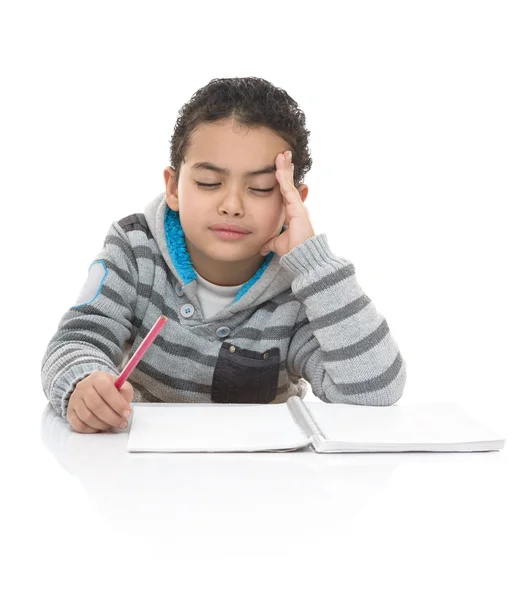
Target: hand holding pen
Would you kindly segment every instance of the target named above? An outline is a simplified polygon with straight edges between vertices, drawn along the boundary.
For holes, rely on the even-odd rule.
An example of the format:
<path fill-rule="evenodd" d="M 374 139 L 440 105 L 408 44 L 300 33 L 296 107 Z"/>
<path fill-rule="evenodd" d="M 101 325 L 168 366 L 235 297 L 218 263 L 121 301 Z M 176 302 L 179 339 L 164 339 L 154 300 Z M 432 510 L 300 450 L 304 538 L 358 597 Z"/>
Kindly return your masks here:
<path fill-rule="evenodd" d="M 114 427 L 122 429 L 128 427 L 128 418 L 131 414 L 131 402 L 133 398 L 133 388 L 127 379 L 168 320 L 166 316 L 161 316 L 156 322 L 128 362 L 118 377 L 107 372 L 95 371 L 79 382 L 70 397 L 67 410 L 67 420 L 78 433 L 94 433 L 108 430 Z"/>

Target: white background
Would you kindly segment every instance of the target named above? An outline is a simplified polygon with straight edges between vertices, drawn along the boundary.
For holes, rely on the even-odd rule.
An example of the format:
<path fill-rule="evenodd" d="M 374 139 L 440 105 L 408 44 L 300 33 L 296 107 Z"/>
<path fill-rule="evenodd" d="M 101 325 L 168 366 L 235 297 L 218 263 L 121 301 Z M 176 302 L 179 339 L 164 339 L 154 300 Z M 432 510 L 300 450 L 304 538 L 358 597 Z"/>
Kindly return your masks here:
<path fill-rule="evenodd" d="M 32 524 L 65 518 L 79 536 L 94 520 L 74 509 L 84 493 L 42 447 L 38 432 L 46 400 L 40 386 L 40 360 L 62 314 L 74 302 L 111 222 L 138 211 L 164 189 L 163 170 L 169 163 L 169 142 L 179 109 L 197 89 L 216 77 L 259 76 L 286 90 L 306 113 L 313 165 L 305 180 L 310 189 L 307 203 L 316 233 L 326 232 L 332 251 L 353 261 L 360 285 L 386 319 L 407 363 L 408 379 L 403 402 L 455 401 L 507 436 L 506 454 L 521 476 L 524 472 L 525 367 L 524 204 L 526 197 L 526 53 L 524 3 L 507 1 L 261 2 L 49 2 L 3 3 L 0 13 L 1 88 L 0 135 L 2 222 L 3 408 L 6 427 L 1 442 L 13 492 L 2 500 L 11 528 L 11 551 L 16 539 L 13 510 L 22 510 L 21 523 L 39 506 L 39 516 Z M 54 559 L 45 586 L 63 578 L 64 545 L 48 523 L 49 547 L 39 546 Z M 113 575 L 127 593 L 139 556 L 127 556 Z M 23 561 L 25 542 L 19 541 L 16 577 L 36 567 Z M 83 579 L 96 580 L 96 566 L 82 563 Z M 499 509 L 484 516 L 495 528 L 504 516 Z M 372 565 L 382 537 L 367 547 Z M 389 560 L 377 564 L 379 578 Z"/>

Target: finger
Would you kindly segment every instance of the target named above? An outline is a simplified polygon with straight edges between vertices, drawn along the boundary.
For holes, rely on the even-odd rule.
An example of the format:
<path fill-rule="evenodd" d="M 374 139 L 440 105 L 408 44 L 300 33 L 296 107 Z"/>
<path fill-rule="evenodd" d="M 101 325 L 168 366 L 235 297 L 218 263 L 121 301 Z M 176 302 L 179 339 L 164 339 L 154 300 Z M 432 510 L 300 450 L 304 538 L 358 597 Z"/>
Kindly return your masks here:
<path fill-rule="evenodd" d="M 291 178 L 292 173 L 291 166 L 292 164 L 290 159 L 286 155 L 286 153 L 282 153 L 278 155 L 276 163 L 277 169 L 276 174 L 286 179 L 291 182 L 293 181 L 292 176 Z"/>
<path fill-rule="evenodd" d="M 97 429 L 89 426 L 80 419 L 74 409 L 70 409 L 72 410 L 68 410 L 68 422 L 70 423 L 74 430 L 80 433 L 94 433 L 98 431 Z"/>
<path fill-rule="evenodd" d="M 95 387 L 95 381 L 94 383 L 94 387 L 89 388 L 83 395 L 83 399 L 86 406 L 98 419 L 111 426 L 119 428 L 122 423 L 126 422 L 126 418 L 116 413 L 101 395 Z M 91 420 L 87 423 L 91 425 Z"/>
<path fill-rule="evenodd" d="M 87 406 L 84 395 L 76 405 L 75 408 L 78 418 L 86 425 L 90 427 L 95 428 L 99 430 L 109 430 L 112 426 L 97 416 L 88 406 Z"/>
<path fill-rule="evenodd" d="M 132 386 L 127 380 L 122 386 L 119 391 L 124 397 L 127 402 L 130 403 L 132 402 L 134 394 L 134 391 Z"/>
<path fill-rule="evenodd" d="M 287 204 L 299 204 L 304 205 L 297 189 L 294 185 L 293 180 L 292 169 L 290 161 L 286 160 L 282 155 L 280 155 L 278 167 L 276 174 L 276 176 L 280 184 L 280 188 L 283 196 Z"/>
<path fill-rule="evenodd" d="M 285 175 L 294 188 L 294 165 L 292 162 L 292 155 L 289 151 L 284 158 L 284 173 Z"/>
<path fill-rule="evenodd" d="M 115 386 L 113 378 L 108 375 L 108 377 L 100 377 L 93 381 L 94 387 L 98 393 L 104 400 L 111 411 L 117 415 L 125 419 L 129 416 L 130 407 L 129 403 L 124 396 Z M 107 410 L 104 414 L 110 414 Z"/>
<path fill-rule="evenodd" d="M 274 251 L 274 242 L 276 238 L 273 238 L 267 242 L 262 248 L 259 253 L 264 256 L 268 254 L 272 251 Z"/>

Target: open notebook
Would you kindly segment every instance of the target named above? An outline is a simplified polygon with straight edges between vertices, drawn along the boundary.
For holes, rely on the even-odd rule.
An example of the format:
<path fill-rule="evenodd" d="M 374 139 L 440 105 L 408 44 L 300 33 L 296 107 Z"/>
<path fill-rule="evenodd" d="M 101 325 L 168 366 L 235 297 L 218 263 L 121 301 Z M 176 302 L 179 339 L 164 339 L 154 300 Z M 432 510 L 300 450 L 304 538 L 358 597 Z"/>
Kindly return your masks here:
<path fill-rule="evenodd" d="M 286 403 L 261 405 L 249 404 L 134 403 L 132 419 L 127 448 L 128 452 L 241 452 L 293 450 L 309 446 L 319 453 L 342 452 L 467 451 L 497 450 L 504 447 L 504 439 L 473 419 L 454 403 L 438 403 L 423 405 L 364 406 L 360 405 L 336 404 L 302 401 L 298 396 L 292 396 Z"/>

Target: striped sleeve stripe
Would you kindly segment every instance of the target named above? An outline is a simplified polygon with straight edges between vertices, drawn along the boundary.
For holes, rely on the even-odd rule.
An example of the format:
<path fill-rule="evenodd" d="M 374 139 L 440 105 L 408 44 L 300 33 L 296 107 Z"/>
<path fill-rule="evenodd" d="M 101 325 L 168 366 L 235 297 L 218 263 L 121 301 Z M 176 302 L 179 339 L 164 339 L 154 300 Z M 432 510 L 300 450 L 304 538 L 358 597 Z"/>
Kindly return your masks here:
<path fill-rule="evenodd" d="M 321 317 L 316 318 L 311 321 L 312 328 L 316 330 L 322 329 L 322 328 L 335 325 L 357 314 L 371 302 L 370 298 L 364 294 L 347 305 L 346 305 Z"/>
<path fill-rule="evenodd" d="M 153 239 L 153 236 L 149 228 L 145 215 L 142 213 L 134 213 L 118 221 L 119 226 L 126 232 L 138 230 L 146 234 L 149 239 Z"/>
<path fill-rule="evenodd" d="M 137 268 L 137 264 L 135 254 L 130 245 L 125 242 L 122 238 L 115 235 L 109 234 L 106 238 L 106 243 L 117 247 L 127 258 L 129 262 Z"/>
<path fill-rule="evenodd" d="M 100 295 L 112 301 L 128 311 L 130 310 L 129 304 L 126 304 L 122 296 L 107 285 L 103 285 Z"/>
<path fill-rule="evenodd" d="M 80 329 L 99 335 L 104 339 L 111 342 L 117 346 L 119 346 L 119 340 L 115 335 L 112 330 L 105 326 L 95 322 L 92 320 L 78 316 L 78 317 L 71 319 L 62 326 L 61 330 L 65 331 L 70 330 L 77 331 Z"/>
<path fill-rule="evenodd" d="M 350 264 L 343 267 L 334 272 L 330 273 L 319 280 L 311 283 L 301 290 L 298 290 L 295 294 L 296 298 L 303 302 L 310 297 L 327 290 L 355 274 L 355 270 L 354 265 Z"/>
<path fill-rule="evenodd" d="M 347 359 L 356 357 L 368 351 L 380 343 L 389 333 L 389 328 L 385 319 L 383 319 L 379 326 L 370 334 L 359 341 L 355 343 L 329 351 L 324 351 L 322 354 L 322 360 L 325 362 L 333 362 L 342 361 Z"/>
<path fill-rule="evenodd" d="M 110 346 L 106 344 L 101 340 L 94 336 L 78 330 L 70 332 L 64 333 L 64 330 L 59 330 L 52 340 L 53 341 L 78 343 L 79 342 L 85 342 L 90 345 L 95 347 L 108 356 L 113 358 L 116 354 L 121 352 L 120 348 L 116 348 L 115 346 Z"/>
<path fill-rule="evenodd" d="M 89 347 L 84 344 L 80 344 L 80 347 L 72 351 L 68 341 L 66 346 L 61 346 L 59 350 L 55 350 L 52 355 L 53 362 L 60 363 L 65 356 L 70 364 L 78 359 L 87 360 L 90 362 L 96 361 L 101 362 L 102 360 L 98 353 L 89 354 Z M 116 370 L 116 366 L 111 364 L 110 360 L 106 356 L 106 361 L 103 363 L 107 366 L 113 366 L 111 367 Z"/>
<path fill-rule="evenodd" d="M 340 393 L 344 395 L 352 395 L 365 394 L 381 390 L 387 387 L 393 382 L 400 372 L 404 364 L 400 352 L 399 352 L 391 365 L 381 374 L 373 378 L 359 382 L 349 383 L 335 384 L 335 386 Z"/>
<path fill-rule="evenodd" d="M 117 266 L 114 262 L 108 259 L 104 259 L 106 266 L 111 269 L 112 272 L 116 274 L 119 278 L 134 289 L 136 289 L 135 283 L 131 274 Z"/>

